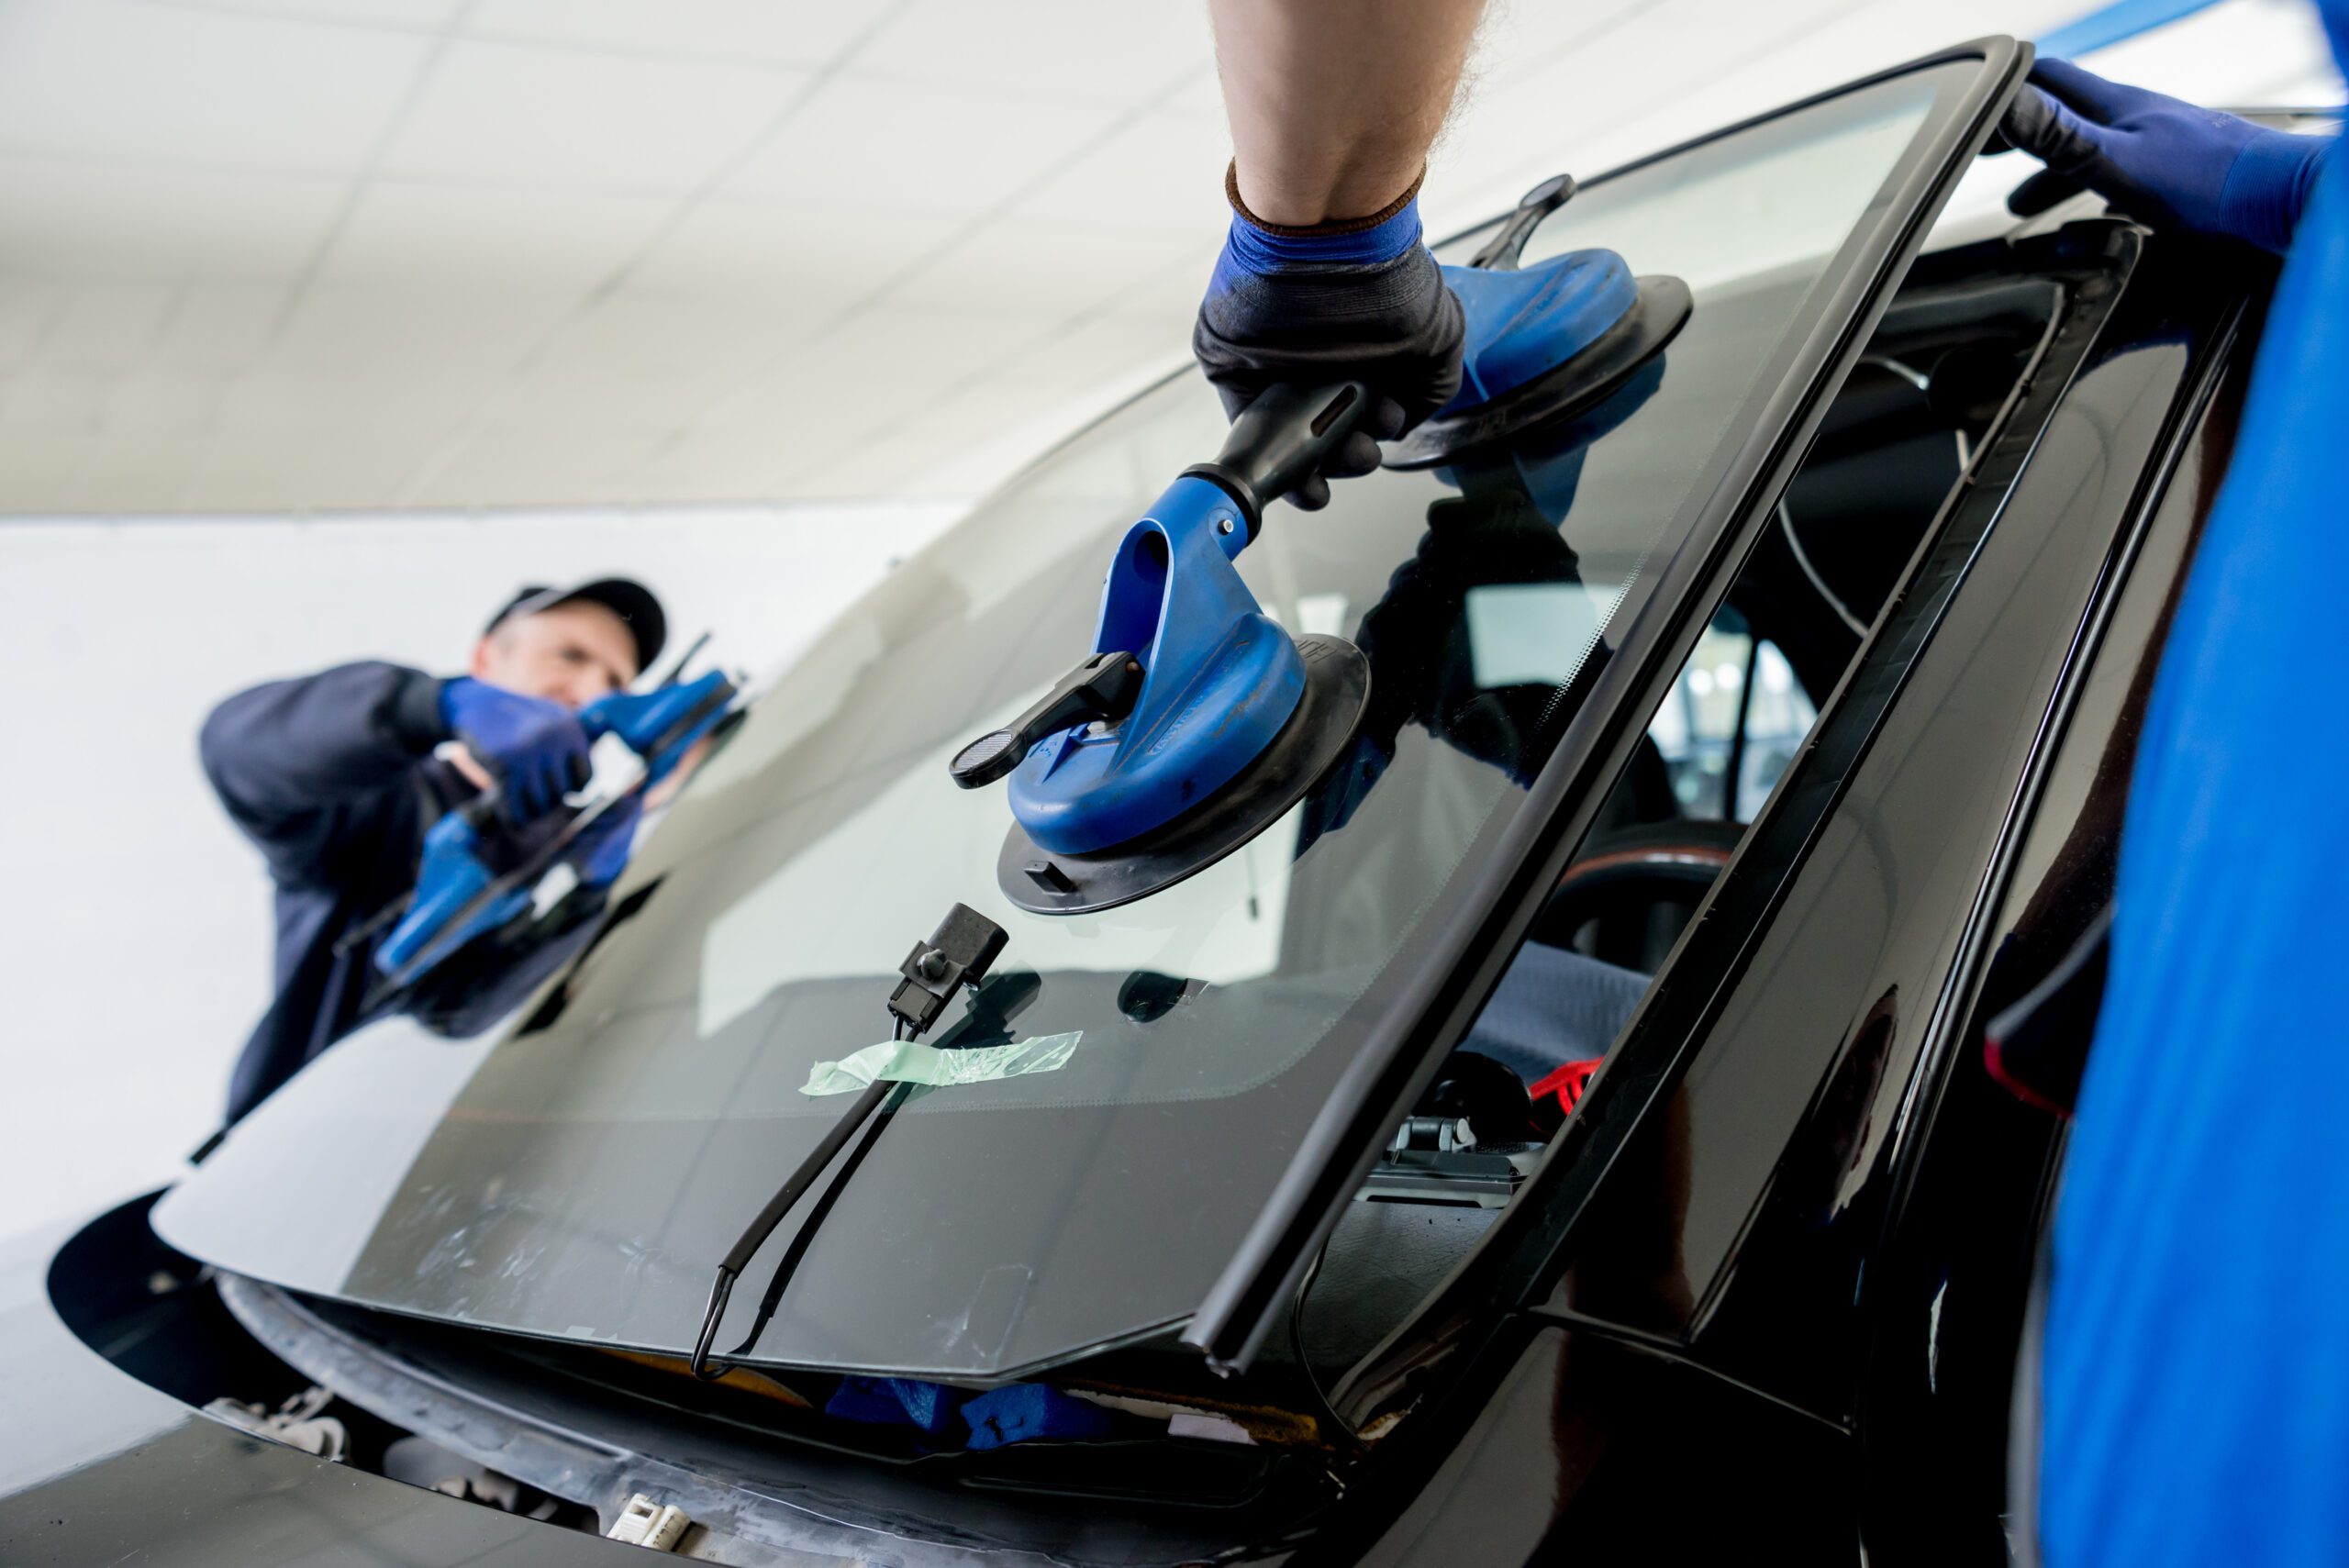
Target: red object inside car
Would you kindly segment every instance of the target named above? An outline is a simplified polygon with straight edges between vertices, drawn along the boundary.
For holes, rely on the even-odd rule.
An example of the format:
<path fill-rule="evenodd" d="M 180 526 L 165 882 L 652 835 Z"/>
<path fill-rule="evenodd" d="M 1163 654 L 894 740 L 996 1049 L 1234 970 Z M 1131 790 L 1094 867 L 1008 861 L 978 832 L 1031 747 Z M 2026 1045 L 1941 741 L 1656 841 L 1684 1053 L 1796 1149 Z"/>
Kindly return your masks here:
<path fill-rule="evenodd" d="M 1547 1119 L 1544 1114 L 1549 1108 L 1541 1103 L 1546 1098 L 1555 1098 L 1559 1122 L 1575 1108 L 1589 1079 L 1605 1060 L 1601 1057 L 1565 1062 L 1544 1075 L 1529 1087 L 1529 1095 L 1534 1102 L 1537 1118 Z"/>

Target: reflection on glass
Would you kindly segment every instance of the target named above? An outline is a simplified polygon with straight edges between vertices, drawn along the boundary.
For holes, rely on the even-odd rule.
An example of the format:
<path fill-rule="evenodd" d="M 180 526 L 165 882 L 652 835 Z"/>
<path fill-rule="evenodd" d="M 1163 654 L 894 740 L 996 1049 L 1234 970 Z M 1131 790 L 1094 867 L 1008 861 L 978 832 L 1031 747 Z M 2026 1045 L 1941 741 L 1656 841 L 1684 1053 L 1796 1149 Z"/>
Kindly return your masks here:
<path fill-rule="evenodd" d="M 387 1010 L 413 1018 L 437 1035 L 467 1040 L 505 1021 L 550 978 L 586 950 L 610 923 L 604 917 L 613 906 L 605 889 L 583 884 L 575 861 L 562 858 L 532 860 L 530 849 L 508 850 L 493 837 L 483 862 L 501 876 L 544 866 L 526 890 L 529 901 L 512 917 L 474 935 L 441 956 L 433 957 L 428 945 L 413 976 L 394 989 L 386 980 Z M 691 745 L 659 782 L 642 793 L 643 818 L 636 829 L 639 840 L 655 830 L 667 807 L 693 779 L 718 742 L 706 734 Z M 613 796 L 634 785 L 633 763 L 618 778 L 603 772 L 587 786 L 590 795 Z M 448 929 L 466 924 L 451 919 Z"/>

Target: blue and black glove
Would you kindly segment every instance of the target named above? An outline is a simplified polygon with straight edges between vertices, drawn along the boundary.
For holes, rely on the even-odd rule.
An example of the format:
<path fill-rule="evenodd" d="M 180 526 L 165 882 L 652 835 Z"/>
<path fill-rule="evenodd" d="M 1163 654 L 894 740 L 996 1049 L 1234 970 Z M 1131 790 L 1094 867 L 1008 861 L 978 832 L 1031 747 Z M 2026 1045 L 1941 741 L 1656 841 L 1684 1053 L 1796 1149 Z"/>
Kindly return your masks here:
<path fill-rule="evenodd" d="M 2330 143 L 2330 139 L 2296 136 L 2145 90 L 2113 83 L 2064 61 L 2043 59 L 2033 67 L 2028 84 L 2009 108 L 1999 129 L 2006 141 L 2048 165 L 2016 189 L 2008 204 L 2017 216 L 2032 217 L 2087 187 L 2148 224 L 2241 239 L 2278 254 L 2288 248 Z"/>
<path fill-rule="evenodd" d="M 440 714 L 448 728 L 499 782 L 501 796 L 500 810 L 510 822 L 529 822 L 560 806 L 566 793 L 584 786 L 590 775 L 589 738 L 575 714 L 559 702 L 518 694 L 469 676 L 446 681 L 440 695 Z"/>
<path fill-rule="evenodd" d="M 571 855 L 584 887 L 604 889 L 618 880 L 628 864 L 642 814 L 640 794 L 631 793 L 607 806 L 593 824 L 583 829 L 571 847 Z"/>
<path fill-rule="evenodd" d="M 1378 444 L 1419 424 L 1452 398 L 1461 381 L 1463 311 L 1422 240 L 1415 187 L 1384 211 L 1361 219 L 1300 229 L 1261 223 L 1247 212 L 1239 196 L 1235 172 L 1226 180 L 1235 216 L 1199 312 L 1193 340 L 1196 356 L 1233 418 L 1269 386 L 1286 382 L 1311 386 L 1360 379 L 1380 397 L 1380 405 L 1330 460 L 1290 494 L 1289 500 L 1308 511 L 1327 504 L 1330 480 L 1370 473 L 1380 462 Z"/>

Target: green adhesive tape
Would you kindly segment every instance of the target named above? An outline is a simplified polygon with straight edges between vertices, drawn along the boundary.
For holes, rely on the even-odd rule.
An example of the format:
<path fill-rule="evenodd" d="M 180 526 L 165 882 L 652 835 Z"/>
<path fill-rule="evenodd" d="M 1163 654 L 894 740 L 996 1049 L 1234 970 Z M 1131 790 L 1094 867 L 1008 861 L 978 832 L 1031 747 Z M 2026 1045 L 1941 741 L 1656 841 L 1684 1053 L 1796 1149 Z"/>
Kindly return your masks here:
<path fill-rule="evenodd" d="M 914 1041 L 882 1042 L 863 1049 L 843 1059 L 815 1062 L 801 1094 L 818 1096 L 861 1091 L 878 1080 L 937 1086 L 983 1082 L 1056 1070 L 1067 1064 L 1083 1032 L 1074 1031 L 991 1047 L 945 1050 Z"/>

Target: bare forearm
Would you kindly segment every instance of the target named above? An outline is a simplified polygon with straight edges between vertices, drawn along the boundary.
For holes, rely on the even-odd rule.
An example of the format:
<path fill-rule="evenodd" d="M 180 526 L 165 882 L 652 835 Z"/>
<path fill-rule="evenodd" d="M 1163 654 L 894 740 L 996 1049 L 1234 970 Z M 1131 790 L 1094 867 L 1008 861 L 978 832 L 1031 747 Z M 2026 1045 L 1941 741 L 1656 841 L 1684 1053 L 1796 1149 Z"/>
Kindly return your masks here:
<path fill-rule="evenodd" d="M 1450 110 L 1485 0 L 1209 0 L 1223 90 L 1232 133 L 1240 201 L 1264 224 L 1299 228 L 1372 215 L 1392 204 L 1419 178 L 1430 148 Z"/>

